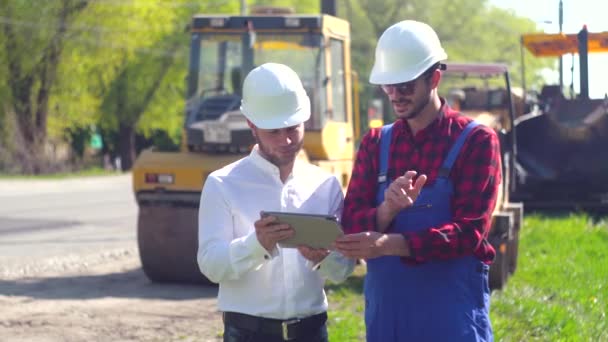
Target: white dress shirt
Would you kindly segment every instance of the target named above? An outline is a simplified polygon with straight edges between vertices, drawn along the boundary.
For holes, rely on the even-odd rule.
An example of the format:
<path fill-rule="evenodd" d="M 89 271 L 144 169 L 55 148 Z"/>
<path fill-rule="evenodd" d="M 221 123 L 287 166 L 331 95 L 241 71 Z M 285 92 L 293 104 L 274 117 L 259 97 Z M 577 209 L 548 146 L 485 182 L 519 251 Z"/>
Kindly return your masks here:
<path fill-rule="evenodd" d="M 338 180 L 332 175 L 306 162 L 296 161 L 292 173 L 284 183 L 280 179 L 279 169 L 260 155 L 256 146 L 248 156 L 209 174 L 202 191 L 199 212 L 199 246 L 197 260 L 202 273 L 212 281 L 219 283 L 218 306 L 220 311 L 230 311 L 270 318 L 282 319 L 307 317 L 327 310 L 327 301 L 324 290 L 324 279 L 341 283 L 354 269 L 354 262 L 333 251 L 316 267 L 301 255 L 297 249 L 277 247 L 271 254 L 260 244 L 255 233 L 254 222 L 260 219 L 260 211 L 297 212 L 315 214 L 328 214 L 340 217 L 343 204 L 343 194 Z"/>

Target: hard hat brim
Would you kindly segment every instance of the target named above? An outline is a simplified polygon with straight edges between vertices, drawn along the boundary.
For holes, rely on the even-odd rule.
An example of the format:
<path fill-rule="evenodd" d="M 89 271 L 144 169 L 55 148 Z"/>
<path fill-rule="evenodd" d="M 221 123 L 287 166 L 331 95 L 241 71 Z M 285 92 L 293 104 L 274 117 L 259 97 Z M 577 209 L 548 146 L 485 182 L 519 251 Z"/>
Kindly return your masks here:
<path fill-rule="evenodd" d="M 414 80 L 424 73 L 425 71 L 436 63 L 447 59 L 447 54 L 444 52 L 436 56 L 431 56 L 418 64 L 404 70 L 398 71 L 382 70 L 386 69 L 375 63 L 370 74 L 369 81 L 372 84 L 378 85 L 397 84 Z"/>
<path fill-rule="evenodd" d="M 252 115 L 249 115 L 244 109 L 241 105 L 241 111 L 256 127 L 264 129 L 280 129 L 295 126 L 307 121 L 311 117 L 310 101 L 307 97 L 307 100 L 302 102 L 301 106 L 294 112 L 290 114 L 277 115 L 273 115 L 264 119 L 256 118 Z"/>

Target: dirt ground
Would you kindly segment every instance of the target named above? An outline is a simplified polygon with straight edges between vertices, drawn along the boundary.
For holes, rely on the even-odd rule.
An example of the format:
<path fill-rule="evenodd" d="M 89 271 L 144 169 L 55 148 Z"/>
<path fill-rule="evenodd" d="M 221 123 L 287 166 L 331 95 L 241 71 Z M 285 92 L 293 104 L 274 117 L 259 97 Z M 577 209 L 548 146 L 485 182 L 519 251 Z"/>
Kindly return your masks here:
<path fill-rule="evenodd" d="M 69 255 L 34 263 L 12 263 L 8 265 L 0 265 L 0 342 L 25 341 L 46 342 L 65 341 L 101 341 L 105 342 L 128 341 L 219 341 L 222 329 L 220 316 L 216 308 L 217 288 L 200 286 L 159 284 L 151 283 L 141 271 L 137 249 L 120 249 L 101 253 Z"/>

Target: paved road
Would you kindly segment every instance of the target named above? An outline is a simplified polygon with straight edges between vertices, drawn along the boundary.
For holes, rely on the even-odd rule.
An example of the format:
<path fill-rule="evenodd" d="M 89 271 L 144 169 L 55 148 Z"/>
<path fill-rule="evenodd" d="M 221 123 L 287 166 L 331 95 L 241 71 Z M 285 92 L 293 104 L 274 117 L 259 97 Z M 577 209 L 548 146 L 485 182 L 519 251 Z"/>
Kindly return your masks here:
<path fill-rule="evenodd" d="M 5 272 L 18 269 L 22 265 L 29 265 L 42 262 L 49 263 L 60 255 L 63 259 L 71 254 L 78 255 L 118 250 L 136 250 L 136 223 L 137 207 L 132 193 L 130 174 L 113 176 L 92 177 L 64 180 L 0 180 L 0 265 Z"/>

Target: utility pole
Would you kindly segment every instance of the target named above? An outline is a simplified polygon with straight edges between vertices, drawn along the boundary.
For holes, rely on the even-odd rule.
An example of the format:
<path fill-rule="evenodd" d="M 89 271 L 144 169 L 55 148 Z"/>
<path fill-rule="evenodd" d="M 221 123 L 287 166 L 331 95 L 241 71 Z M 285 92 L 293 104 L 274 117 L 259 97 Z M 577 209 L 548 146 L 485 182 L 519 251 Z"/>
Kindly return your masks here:
<path fill-rule="evenodd" d="M 559 55 L 559 79 L 560 91 L 564 92 L 563 91 L 563 56 Z M 563 31 L 562 32 L 563 18 L 563 4 L 562 0 L 560 0 L 559 3 L 559 31 L 560 35 Z"/>
<path fill-rule="evenodd" d="M 247 15 L 247 4 L 246 0 L 241 0 L 240 2 L 241 6 L 240 7 L 241 11 L 241 15 L 243 16 Z"/>
<path fill-rule="evenodd" d="M 331 16 L 336 16 L 337 9 L 335 0 L 321 0 L 321 13 L 326 14 L 333 15 Z"/>

